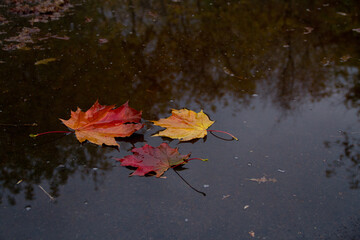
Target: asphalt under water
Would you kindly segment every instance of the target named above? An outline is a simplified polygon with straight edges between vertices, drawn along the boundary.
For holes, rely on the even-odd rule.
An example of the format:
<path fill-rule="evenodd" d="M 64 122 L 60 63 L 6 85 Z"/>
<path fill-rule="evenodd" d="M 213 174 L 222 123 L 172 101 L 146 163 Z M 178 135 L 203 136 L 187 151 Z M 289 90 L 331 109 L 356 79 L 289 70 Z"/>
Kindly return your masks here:
<path fill-rule="evenodd" d="M 14 13 L 14 4 L 6 1 L 0 6 L 0 144 L 0 239 L 287 239 L 360 239 L 360 211 L 360 132 L 359 128 L 360 100 L 360 2 L 355 1 L 161 1 L 86 0 L 70 2 L 56 19 L 56 12 Z M 54 134 L 30 139 L 29 134 L 57 130 L 68 130 L 58 119 L 70 119 L 70 111 L 79 107 L 86 111 L 96 100 L 105 105 L 115 104 L 119 106 L 128 101 L 130 106 L 141 111 L 145 128 L 128 138 L 117 138 L 120 149 L 88 143 L 80 144 L 74 135 Z M 208 158 L 208 162 L 192 161 L 176 171 L 195 189 L 207 193 L 205 197 L 193 190 L 171 169 L 164 173 L 165 178 L 128 176 L 134 170 L 123 167 L 115 159 L 131 154 L 131 149 L 148 144 L 155 147 L 164 142 L 178 148 L 181 154 L 192 153 L 191 157 Z M 146 121 L 168 117 L 173 109 L 203 110 L 215 122 L 211 129 L 227 131 L 238 137 L 239 141 L 228 141 L 228 136 L 218 133 L 210 134 L 204 139 L 186 142 L 151 136 L 162 129 Z M 45 59 L 45 64 L 34 64 Z"/>

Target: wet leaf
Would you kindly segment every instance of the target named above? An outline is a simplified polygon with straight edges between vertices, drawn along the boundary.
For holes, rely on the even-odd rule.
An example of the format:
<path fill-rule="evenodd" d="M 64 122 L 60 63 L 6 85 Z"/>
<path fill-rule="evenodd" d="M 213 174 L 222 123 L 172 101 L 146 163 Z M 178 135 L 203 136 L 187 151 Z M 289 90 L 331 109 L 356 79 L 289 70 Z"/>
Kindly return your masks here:
<path fill-rule="evenodd" d="M 230 197 L 230 195 L 223 195 L 222 200 L 223 200 Z"/>
<path fill-rule="evenodd" d="M 338 15 L 347 16 L 347 13 L 341 12 L 337 12 Z"/>
<path fill-rule="evenodd" d="M 6 18 L 1 15 L 0 16 L 0 25 L 4 25 L 8 23 L 10 22 L 6 19 Z"/>
<path fill-rule="evenodd" d="M 350 55 L 345 55 L 340 58 L 341 62 L 345 62 L 349 60 L 351 57 Z"/>
<path fill-rule="evenodd" d="M 50 62 L 56 61 L 58 59 L 54 58 L 46 58 L 48 59 L 43 59 L 36 62 L 35 63 L 34 65 L 37 65 L 46 64 Z"/>
<path fill-rule="evenodd" d="M 7 51 L 20 50 L 28 50 L 28 46 L 27 48 L 25 43 L 14 44 L 16 43 L 11 43 L 9 44 L 4 45 L 4 48 L 3 46 L 2 50 Z"/>
<path fill-rule="evenodd" d="M 268 182 L 272 182 L 274 183 L 278 181 L 274 178 L 267 178 L 264 176 L 260 178 L 251 178 L 247 180 L 258 182 L 257 183 L 259 184 Z"/>
<path fill-rule="evenodd" d="M 304 34 L 310 34 L 314 29 L 315 28 L 309 27 L 304 27 L 305 31 L 304 30 Z"/>
<path fill-rule="evenodd" d="M 101 44 L 108 43 L 108 40 L 104 38 L 100 39 L 99 40 L 100 45 Z"/>
<path fill-rule="evenodd" d="M 177 110 L 173 109 L 171 116 L 165 119 L 161 119 L 158 121 L 153 121 L 154 124 L 162 127 L 167 128 L 166 129 L 152 136 L 162 136 L 180 140 L 181 141 L 187 141 L 198 138 L 204 138 L 207 134 L 207 130 L 214 122 L 209 119 L 209 118 L 202 110 L 198 113 L 191 110 L 185 109 Z"/>
<path fill-rule="evenodd" d="M 30 28 L 24 27 L 19 34 L 19 35 L 5 39 L 5 41 L 11 42 L 28 43 L 33 43 L 32 35 L 37 33 L 40 32 L 40 29 L 36 27 L 32 28 Z"/>
<path fill-rule="evenodd" d="M 85 22 L 88 23 L 92 22 L 93 20 L 93 18 L 89 17 L 85 17 Z"/>
<path fill-rule="evenodd" d="M 108 106 L 104 105 L 100 105 L 97 100 L 94 105 L 90 109 L 83 113 L 79 107 L 76 112 L 71 111 L 71 118 L 68 120 L 59 119 L 68 127 L 75 130 L 76 137 L 80 142 L 84 142 L 86 140 L 99 145 L 105 144 L 111 146 L 120 146 L 115 142 L 115 137 L 127 137 L 131 135 L 136 131 L 142 128 L 144 126 L 140 122 L 142 113 L 128 106 L 128 102 L 117 108 L 113 105 Z"/>
<path fill-rule="evenodd" d="M 71 37 L 65 36 L 65 35 L 61 37 L 62 36 L 53 35 L 49 37 L 51 37 L 52 38 L 62 40 L 69 40 L 70 38 Z"/>
<path fill-rule="evenodd" d="M 69 0 L 32 0 L 30 5 L 28 1 L 16 1 L 15 7 L 10 9 L 11 12 L 19 15 L 24 17 L 33 16 L 29 21 L 32 23 L 41 22 L 45 23 L 51 20 L 57 20 L 64 15 L 65 12 L 69 10 L 72 6 Z"/>
<path fill-rule="evenodd" d="M 186 159 L 187 161 L 190 156 L 190 152 L 188 155 L 182 155 L 178 152 L 178 148 L 171 148 L 167 143 L 163 143 L 157 147 L 153 147 L 147 144 L 140 148 L 136 148 L 132 149 L 133 155 L 129 155 L 117 160 L 121 162 L 121 166 L 127 166 L 138 167 L 131 175 L 143 176 L 151 172 L 156 172 L 156 177 L 160 177 L 164 172 L 173 166 L 181 165 L 186 163 Z"/>

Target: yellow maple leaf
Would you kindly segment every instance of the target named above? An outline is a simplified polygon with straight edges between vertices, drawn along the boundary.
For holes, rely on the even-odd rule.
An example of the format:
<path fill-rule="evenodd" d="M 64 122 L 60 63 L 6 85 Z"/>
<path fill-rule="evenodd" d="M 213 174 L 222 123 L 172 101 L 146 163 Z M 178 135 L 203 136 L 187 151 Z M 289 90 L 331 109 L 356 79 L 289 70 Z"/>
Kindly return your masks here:
<path fill-rule="evenodd" d="M 207 134 L 207 128 L 211 126 L 214 122 L 209 119 L 209 118 L 202 110 L 198 113 L 191 110 L 186 109 L 182 109 L 178 110 L 174 109 L 173 108 L 171 117 L 161 119 L 158 121 L 151 121 L 156 125 L 166 128 L 165 130 L 161 131 L 157 134 L 152 136 L 162 136 L 180 140 L 181 141 L 187 141 L 198 138 L 204 138 Z"/>

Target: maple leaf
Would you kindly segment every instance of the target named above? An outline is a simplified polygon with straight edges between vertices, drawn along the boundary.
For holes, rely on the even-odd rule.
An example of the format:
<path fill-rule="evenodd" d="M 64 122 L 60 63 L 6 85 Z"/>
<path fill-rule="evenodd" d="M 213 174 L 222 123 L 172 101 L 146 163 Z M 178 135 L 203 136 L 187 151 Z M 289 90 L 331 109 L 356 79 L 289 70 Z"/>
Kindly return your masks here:
<path fill-rule="evenodd" d="M 162 136 L 169 137 L 175 139 L 180 139 L 180 141 L 188 141 L 197 138 L 204 138 L 207 134 L 207 128 L 211 126 L 214 122 L 209 119 L 209 118 L 202 110 L 198 113 L 191 110 L 185 109 L 177 110 L 173 109 L 170 117 L 163 119 L 158 120 L 160 121 L 151 121 L 156 125 L 166 128 L 168 128 L 152 136 Z"/>
<path fill-rule="evenodd" d="M 143 176 L 150 172 L 156 172 L 156 177 L 160 177 L 164 172 L 170 168 L 178 165 L 185 164 L 190 156 L 190 152 L 188 155 L 182 155 L 178 152 L 178 148 L 171 148 L 167 143 L 163 143 L 157 147 L 153 147 L 147 144 L 140 148 L 136 148 L 132 149 L 133 155 L 128 155 L 121 159 L 115 159 L 121 162 L 121 166 L 127 166 L 138 167 L 131 175 Z"/>
<path fill-rule="evenodd" d="M 71 118 L 67 120 L 59 119 L 68 127 L 75 130 L 76 137 L 81 142 L 87 140 L 93 143 L 100 145 L 104 144 L 112 146 L 119 146 L 115 140 L 115 137 L 126 137 L 131 135 L 136 131 L 142 128 L 143 124 L 140 123 L 142 113 L 128 106 L 128 102 L 117 108 L 113 105 L 105 106 L 107 105 L 100 105 L 97 100 L 92 107 L 84 113 L 79 107 L 76 112 L 71 111 Z"/>

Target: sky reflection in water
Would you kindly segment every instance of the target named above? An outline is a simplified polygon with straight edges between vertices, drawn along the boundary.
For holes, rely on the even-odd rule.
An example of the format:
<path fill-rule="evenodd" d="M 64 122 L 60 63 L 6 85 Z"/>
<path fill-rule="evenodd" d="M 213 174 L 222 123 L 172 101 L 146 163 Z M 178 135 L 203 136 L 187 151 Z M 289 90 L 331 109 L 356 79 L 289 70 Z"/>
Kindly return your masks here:
<path fill-rule="evenodd" d="M 358 1 L 337 2 L 333 1 L 227 1 L 99 1 L 71 2 L 74 6 L 58 20 L 45 23 L 30 23 L 31 17 L 20 17 L 8 12 L 7 4 L 0 8 L 0 14 L 10 22 L 1 24 L 1 48 L 10 43 L 5 40 L 19 35 L 23 27 L 38 27 L 40 31 L 31 36 L 34 43 L 26 43 L 27 50 L 2 51 L 0 58 L 0 116 L 1 141 L 0 180 L 0 239 L 22 238 L 39 239 L 235 239 L 251 239 L 249 232 L 254 231 L 256 239 L 359 239 L 359 155 L 360 137 L 358 128 L 360 90 L 359 83 L 359 5 Z M 240 141 L 227 142 L 210 135 L 206 139 L 185 143 L 150 137 L 160 129 L 150 124 L 131 138 L 119 139 L 120 149 L 78 143 L 74 136 L 46 136 L 34 140 L 27 136 L 31 133 L 66 129 L 57 118 L 69 119 L 69 112 L 77 107 L 87 110 L 98 99 L 103 104 L 122 104 L 128 100 L 131 107 L 143 111 L 143 119 L 152 120 L 169 116 L 172 108 L 202 109 L 216 122 L 212 128 L 232 132 Z M 208 162 L 191 162 L 179 173 L 196 188 L 207 193 L 205 198 L 193 191 L 171 171 L 166 172 L 166 179 L 128 177 L 130 170 L 119 166 L 112 158 L 128 155 L 132 147 L 141 147 L 146 143 L 157 147 L 163 140 L 180 149 L 181 154 L 192 152 L 193 157 L 209 158 Z M 265 177 L 278 179 L 274 182 L 259 184 L 248 179 Z M 56 62 L 40 65 L 33 64 L 45 58 L 57 58 Z M 58 200 L 51 203 L 39 186 Z"/>

